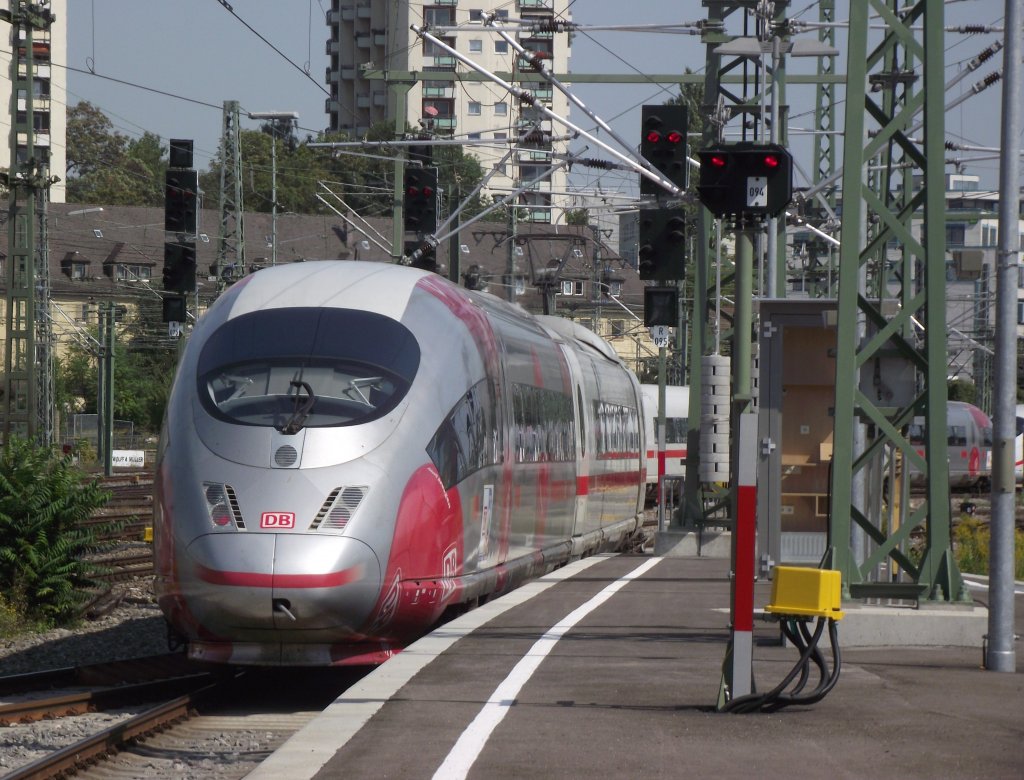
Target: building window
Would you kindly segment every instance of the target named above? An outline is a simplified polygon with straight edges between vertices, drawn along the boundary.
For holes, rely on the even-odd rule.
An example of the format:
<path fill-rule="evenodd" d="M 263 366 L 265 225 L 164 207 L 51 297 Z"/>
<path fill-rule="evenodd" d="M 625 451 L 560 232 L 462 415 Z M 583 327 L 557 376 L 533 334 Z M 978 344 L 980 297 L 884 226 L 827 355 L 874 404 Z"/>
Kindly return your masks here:
<path fill-rule="evenodd" d="M 964 246 L 966 227 L 963 223 L 951 223 L 946 225 L 946 242 L 947 246 Z"/>
<path fill-rule="evenodd" d="M 480 116 L 482 113 L 482 107 L 481 103 L 474 101 L 470 101 L 468 104 L 467 113 L 471 116 Z"/>
<path fill-rule="evenodd" d="M 481 138 L 481 133 L 477 132 L 473 132 L 475 133 L 468 133 L 467 137 L 469 141 L 470 140 L 480 140 Z"/>
<path fill-rule="evenodd" d="M 494 103 L 494 114 L 498 116 L 507 116 L 508 112 L 508 104 L 505 102 Z"/>
<path fill-rule="evenodd" d="M 1017 325 L 1024 325 L 1024 301 L 1019 300 L 1017 304 Z"/>
<path fill-rule="evenodd" d="M 622 290 L 622 281 L 611 281 L 608 285 L 608 292 L 611 297 L 620 297 Z"/>
<path fill-rule="evenodd" d="M 146 281 L 151 279 L 152 270 L 150 266 L 138 264 L 117 264 L 116 269 L 116 279 L 124 281 Z"/>
<path fill-rule="evenodd" d="M 471 39 L 469 42 L 469 49 L 470 53 L 482 53 L 482 39 Z"/>
<path fill-rule="evenodd" d="M 87 323 L 92 319 L 93 304 L 87 303 L 83 303 L 80 308 L 76 321 L 86 323 Z"/>
<path fill-rule="evenodd" d="M 561 295 L 566 296 L 582 296 L 584 284 L 582 280 L 563 280 L 561 284 Z"/>
<path fill-rule="evenodd" d="M 508 176 L 508 168 L 507 164 L 499 163 L 493 164 L 493 169 L 500 175 L 504 176 Z"/>
<path fill-rule="evenodd" d="M 613 319 L 609 321 L 609 332 L 611 337 L 616 338 L 622 338 L 625 334 L 625 322 L 621 319 Z"/>
<path fill-rule="evenodd" d="M 508 46 L 508 42 L 502 39 L 494 40 L 494 49 L 495 53 L 502 54 L 508 53 L 509 48 Z"/>
<path fill-rule="evenodd" d="M 71 278 L 75 280 L 83 280 L 88 278 L 88 264 L 83 262 L 73 262 L 71 265 Z"/>
<path fill-rule="evenodd" d="M 424 8 L 424 21 L 427 26 L 455 26 L 455 9 L 451 7 L 437 6 L 429 6 Z"/>

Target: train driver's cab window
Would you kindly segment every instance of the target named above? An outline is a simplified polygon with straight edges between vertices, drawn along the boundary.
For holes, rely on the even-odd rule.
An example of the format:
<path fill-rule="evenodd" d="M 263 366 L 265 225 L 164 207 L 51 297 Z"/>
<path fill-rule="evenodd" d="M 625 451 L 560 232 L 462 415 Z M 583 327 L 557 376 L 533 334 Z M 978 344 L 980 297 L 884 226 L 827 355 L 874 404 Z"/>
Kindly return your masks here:
<path fill-rule="evenodd" d="M 967 435 L 966 426 L 956 425 L 949 425 L 947 428 L 947 445 L 952 446 L 963 447 L 967 445 Z"/>
<path fill-rule="evenodd" d="M 373 421 L 393 410 L 406 394 L 419 365 L 419 350 L 414 335 L 400 323 L 377 314 L 353 310 L 308 308 L 254 312 L 224 323 L 208 340 L 198 360 L 199 396 L 205 408 L 216 418 L 235 424 L 276 428 L 285 433 L 294 433 L 304 428 L 350 426 Z M 363 337 L 367 332 L 376 334 L 372 340 Z"/>

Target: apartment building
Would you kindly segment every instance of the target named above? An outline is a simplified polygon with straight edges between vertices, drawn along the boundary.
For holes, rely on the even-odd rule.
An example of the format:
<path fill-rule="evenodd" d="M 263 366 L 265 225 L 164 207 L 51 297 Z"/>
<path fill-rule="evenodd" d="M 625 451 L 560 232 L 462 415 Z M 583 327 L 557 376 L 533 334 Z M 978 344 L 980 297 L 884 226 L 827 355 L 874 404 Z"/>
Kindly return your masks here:
<path fill-rule="evenodd" d="M 438 38 L 488 71 L 515 82 L 521 74 L 534 72 L 528 62 L 482 21 L 485 14 L 492 14 L 525 49 L 541 54 L 553 74 L 567 73 L 570 52 L 569 35 L 545 30 L 553 20 L 569 20 L 569 0 L 435 0 L 421 5 L 392 0 L 333 0 L 327 14 L 329 67 L 325 78 L 331 95 L 326 102 L 330 131 L 360 134 L 377 122 L 394 119 L 398 102 L 387 81 L 372 74 L 412 74 L 413 81 L 405 97 L 407 123 L 412 129 L 437 137 L 467 140 L 466 152 L 479 158 L 486 171 L 497 169 L 485 192 L 497 198 L 505 195 L 520 182 L 531 182 L 548 169 L 561 127 L 490 80 L 481 79 L 440 45 L 419 38 L 410 25 L 432 29 Z M 565 204 L 566 174 L 560 170 L 540 179 L 517 199 L 521 221 L 552 223 Z M 545 83 L 523 83 L 542 103 L 560 116 L 568 116 L 568 98 Z M 529 137 L 528 148 L 507 155 L 515 138 Z"/>
<path fill-rule="evenodd" d="M 39 160 L 47 163 L 50 175 L 61 179 L 50 188 L 50 202 L 61 203 L 65 201 L 67 87 L 67 71 L 63 66 L 67 61 L 67 0 L 50 0 L 48 5 L 55 18 L 49 30 L 35 30 L 33 34 L 32 57 L 34 68 L 32 99 L 35 156 Z M 0 55 L 0 105 L 7 107 L 11 105 L 11 53 L 14 49 L 13 28 L 7 25 L 8 44 Z M 0 168 L 9 169 L 11 160 L 11 142 L 0 144 Z M 25 160 L 27 150 L 25 134 L 20 134 L 18 141 L 19 156 Z M 27 111 L 27 96 L 19 96 L 17 109 L 21 114 Z M 10 0 L 0 0 L 0 7 L 10 10 Z M 27 50 L 22 45 L 19 49 L 23 57 Z M 2 124 L 10 128 L 10 118 Z"/>

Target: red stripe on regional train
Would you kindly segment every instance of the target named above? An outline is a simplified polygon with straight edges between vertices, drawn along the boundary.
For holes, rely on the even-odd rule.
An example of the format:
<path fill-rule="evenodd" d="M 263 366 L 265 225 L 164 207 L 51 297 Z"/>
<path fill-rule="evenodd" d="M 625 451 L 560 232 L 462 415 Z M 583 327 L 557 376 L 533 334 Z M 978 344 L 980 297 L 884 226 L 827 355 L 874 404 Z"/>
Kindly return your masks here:
<path fill-rule="evenodd" d="M 687 449 L 683 448 L 684 449 L 666 449 L 665 454 L 667 458 L 686 458 L 687 454 Z M 646 456 L 649 459 L 654 459 L 657 454 L 657 450 L 649 449 Z"/>
<path fill-rule="evenodd" d="M 281 588 L 322 588 L 343 586 L 362 578 L 362 567 L 358 566 L 347 569 L 321 574 L 278 574 L 217 570 L 199 565 L 197 573 L 202 581 L 217 585 L 244 587 Z"/>
<path fill-rule="evenodd" d="M 644 480 L 644 474 L 640 471 L 629 471 L 589 476 L 589 490 L 613 487 L 632 487 L 641 484 Z"/>

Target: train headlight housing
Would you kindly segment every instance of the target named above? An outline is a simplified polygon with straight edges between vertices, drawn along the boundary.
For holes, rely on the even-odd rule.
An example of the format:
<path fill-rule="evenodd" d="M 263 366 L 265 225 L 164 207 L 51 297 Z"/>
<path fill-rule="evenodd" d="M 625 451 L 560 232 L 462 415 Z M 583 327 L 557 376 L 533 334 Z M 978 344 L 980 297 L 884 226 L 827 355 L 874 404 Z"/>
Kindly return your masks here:
<path fill-rule="evenodd" d="M 233 489 L 228 485 L 221 483 L 204 482 L 203 485 L 208 514 L 212 525 L 216 528 L 221 529 L 231 528 L 236 529 L 244 527 Z"/>

